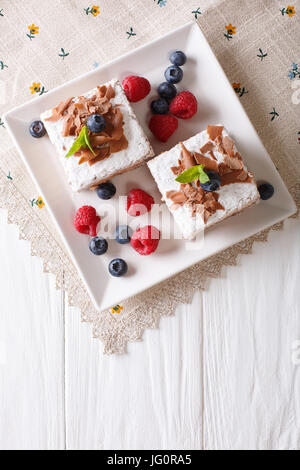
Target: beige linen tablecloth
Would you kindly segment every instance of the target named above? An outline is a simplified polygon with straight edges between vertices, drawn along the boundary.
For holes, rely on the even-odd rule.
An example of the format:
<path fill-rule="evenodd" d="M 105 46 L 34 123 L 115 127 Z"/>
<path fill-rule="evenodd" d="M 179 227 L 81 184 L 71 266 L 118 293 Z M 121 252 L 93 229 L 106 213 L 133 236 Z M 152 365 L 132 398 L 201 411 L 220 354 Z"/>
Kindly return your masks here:
<path fill-rule="evenodd" d="M 289 5 L 276 0 L 228 0 L 211 9 L 214 0 L 202 2 L 207 10 L 203 11 L 197 1 L 163 0 L 105 0 L 93 3 L 71 0 L 35 1 L 5 0 L 0 2 L 0 117 L 12 107 L 32 99 L 63 83 L 193 19 L 197 20 L 223 67 L 299 207 L 300 111 L 300 4 L 298 0 Z M 8 222 L 19 225 L 20 238 L 31 241 L 32 254 L 43 259 L 44 271 L 55 274 L 57 287 L 67 292 L 70 305 L 81 308 L 83 322 L 93 322 L 93 335 L 103 340 L 105 353 L 124 353 L 128 341 L 140 340 L 145 329 L 156 327 L 162 315 L 172 315 L 177 303 L 188 303 L 195 290 L 204 288 L 209 278 L 218 276 L 223 266 L 235 264 L 238 254 L 250 252 L 254 241 L 267 241 L 267 230 L 183 272 L 177 276 L 125 302 L 121 306 L 101 313 L 95 310 L 78 274 L 68 256 L 40 195 L 25 168 L 0 118 L 0 206 L 8 210 Z M 274 229 L 281 229 L 284 224 L 278 224 Z"/>

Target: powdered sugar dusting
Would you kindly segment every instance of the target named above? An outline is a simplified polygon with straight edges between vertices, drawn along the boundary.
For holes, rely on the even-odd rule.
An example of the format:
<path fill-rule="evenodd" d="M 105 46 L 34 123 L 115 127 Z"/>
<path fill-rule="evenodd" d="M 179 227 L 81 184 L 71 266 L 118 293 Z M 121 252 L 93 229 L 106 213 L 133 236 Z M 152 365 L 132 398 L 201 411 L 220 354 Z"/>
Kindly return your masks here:
<path fill-rule="evenodd" d="M 219 195 L 219 201 L 226 210 L 218 210 L 213 214 L 209 218 L 205 225 L 202 217 L 198 212 L 194 218 L 189 208 L 185 205 L 178 207 L 176 210 L 170 209 L 173 203 L 171 199 L 165 197 L 166 193 L 171 190 L 180 191 L 180 183 L 176 182 L 176 177 L 170 168 L 178 165 L 178 161 L 181 157 L 181 146 L 178 144 L 170 150 L 163 153 L 149 162 L 148 166 L 152 174 L 167 205 L 173 214 L 175 220 L 183 234 L 184 238 L 191 239 L 195 237 L 198 232 L 221 221 L 251 205 L 259 200 L 259 195 L 255 181 L 248 183 L 236 183 L 221 187 L 218 191 Z M 183 143 L 189 151 L 195 152 L 199 152 L 201 147 L 209 141 L 208 132 L 202 131 L 189 139 Z M 215 148 L 213 152 L 219 164 L 224 162 L 224 155 Z M 223 133 L 223 137 L 230 135 L 224 128 Z M 206 152 L 205 157 L 212 159 L 210 154 Z M 247 169 L 243 162 L 244 169 Z M 233 151 L 237 151 L 236 146 Z"/>
<path fill-rule="evenodd" d="M 68 180 L 74 191 L 89 189 L 92 184 L 100 180 L 105 180 L 115 173 L 126 170 L 140 161 L 153 155 L 153 150 L 128 101 L 120 83 L 117 79 L 114 79 L 104 85 L 111 85 L 115 91 L 115 97 L 110 100 L 113 105 L 120 105 L 123 114 L 124 124 L 124 133 L 128 141 L 128 148 L 119 152 L 112 154 L 106 159 L 89 166 L 88 163 L 78 164 L 78 158 L 74 156 L 67 158 L 64 157 L 76 139 L 72 136 L 66 137 L 62 136 L 63 119 L 53 122 L 44 120 L 53 114 L 51 109 L 43 113 L 41 117 L 51 141 L 55 146 L 67 176 Z M 90 98 L 95 92 L 95 88 L 83 95 Z"/>

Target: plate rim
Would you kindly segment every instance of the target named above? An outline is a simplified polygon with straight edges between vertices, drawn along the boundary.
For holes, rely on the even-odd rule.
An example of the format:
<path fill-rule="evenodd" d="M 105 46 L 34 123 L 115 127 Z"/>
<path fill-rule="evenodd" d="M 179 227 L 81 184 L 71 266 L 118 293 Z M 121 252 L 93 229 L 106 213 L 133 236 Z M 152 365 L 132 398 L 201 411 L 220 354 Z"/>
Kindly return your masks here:
<path fill-rule="evenodd" d="M 276 171 L 276 167 L 256 129 L 242 104 L 235 93 L 225 72 L 218 58 L 215 54 L 209 43 L 198 22 L 193 20 L 154 39 L 105 63 L 101 66 L 80 75 L 48 91 L 47 95 L 34 98 L 42 103 L 42 101 L 68 86 L 79 82 L 86 78 L 94 75 L 126 58 L 165 40 L 165 39 L 182 31 L 191 29 L 196 26 L 199 33 L 202 37 L 209 52 L 215 60 L 222 75 L 222 79 L 230 89 L 233 99 L 238 102 L 240 108 L 255 134 L 260 143 L 264 149 L 267 157 Z M 21 110 L 26 109 L 34 104 L 34 100 L 29 100 L 6 112 L 3 116 L 3 120 L 14 143 L 30 175 L 42 195 L 43 193 L 40 187 L 39 179 L 34 174 L 27 158 L 23 151 L 16 134 L 12 128 L 10 122 L 17 118 L 16 114 Z M 71 248 L 53 211 L 47 201 L 47 198 L 43 196 L 48 208 L 50 215 L 67 251 L 79 274 L 95 307 L 99 311 L 107 310 L 109 306 L 99 304 L 90 288 Z M 141 288 L 133 294 L 129 294 L 127 297 L 117 298 L 116 303 L 126 300 L 134 295 L 138 295 L 145 291 L 154 287 L 189 268 L 229 248 L 232 244 L 216 250 L 213 254 L 205 256 L 191 264 L 187 267 L 176 270 L 162 279 L 157 281 L 145 288 Z M 266 227 L 266 229 L 279 222 L 285 220 L 297 212 L 297 206 L 280 174 L 279 176 L 287 193 L 286 195 L 289 199 L 289 209 L 284 208 L 286 215 L 279 220 Z M 239 241 L 233 243 L 238 243 L 245 239 L 243 236 Z"/>

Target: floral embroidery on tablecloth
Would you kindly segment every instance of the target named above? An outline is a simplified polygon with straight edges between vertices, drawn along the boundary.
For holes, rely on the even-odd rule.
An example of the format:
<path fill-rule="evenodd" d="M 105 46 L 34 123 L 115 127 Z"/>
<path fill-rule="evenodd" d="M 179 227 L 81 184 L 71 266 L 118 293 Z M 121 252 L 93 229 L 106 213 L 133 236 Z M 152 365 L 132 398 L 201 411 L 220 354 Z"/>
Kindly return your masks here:
<path fill-rule="evenodd" d="M 2 61 L 0 61 L 0 70 L 5 70 L 3 69 L 8 68 L 8 66 Z"/>
<path fill-rule="evenodd" d="M 4 16 L 3 9 L 0 9 L 0 16 L 3 17 Z"/>
<path fill-rule="evenodd" d="M 261 59 L 262 62 L 268 55 L 266 52 L 265 54 L 261 48 L 259 48 L 259 54 L 256 56 Z"/>
<path fill-rule="evenodd" d="M 69 56 L 69 53 L 67 52 L 65 52 L 64 48 L 61 48 L 60 53 L 59 52 L 58 56 L 61 57 L 64 61 L 65 57 Z"/>
<path fill-rule="evenodd" d="M 234 26 L 230 23 L 229 25 L 225 25 L 226 33 L 224 33 L 224 35 L 227 39 L 228 41 L 233 38 L 233 34 L 234 35 L 238 32 L 236 31 L 237 27 L 235 26 Z"/>
<path fill-rule="evenodd" d="M 5 128 L 4 121 L 3 123 L 2 118 L 0 118 L 0 127 L 1 127 Z"/>
<path fill-rule="evenodd" d="M 293 6 L 289 6 L 285 8 L 283 8 L 280 10 L 282 14 L 283 17 L 286 14 L 291 18 L 296 14 L 295 7 Z"/>
<path fill-rule="evenodd" d="M 32 207 L 36 206 L 40 209 L 42 209 L 45 205 L 45 204 L 42 198 L 40 196 L 36 198 L 34 198 L 31 200 L 30 201 Z"/>
<path fill-rule="evenodd" d="M 47 93 L 47 91 L 43 85 L 42 87 L 40 82 L 33 82 L 31 86 L 29 88 L 31 92 L 31 94 L 39 94 L 39 96 L 44 95 L 42 94 Z"/>
<path fill-rule="evenodd" d="M 232 85 L 235 92 L 241 97 L 248 93 L 248 92 L 244 86 L 240 86 L 242 85 L 239 83 L 233 83 Z"/>
<path fill-rule="evenodd" d="M 290 70 L 288 75 L 291 80 L 295 79 L 296 77 L 300 78 L 300 71 L 298 67 L 298 64 L 294 63 L 291 66 L 291 70 Z"/>
<path fill-rule="evenodd" d="M 94 5 L 91 7 L 85 8 L 84 10 L 86 14 L 87 15 L 91 14 L 92 15 L 95 17 L 99 15 L 100 14 L 100 10 L 99 8 L 101 7 Z"/>
<path fill-rule="evenodd" d="M 30 40 L 34 39 L 34 38 L 38 33 L 39 35 L 39 26 L 37 26 L 34 24 L 28 26 L 29 31 L 29 35 L 27 32 L 27 36 Z"/>
<path fill-rule="evenodd" d="M 198 18 L 198 15 L 201 15 L 202 13 L 199 7 L 197 9 L 192 11 L 192 13 L 197 21 Z"/>
<path fill-rule="evenodd" d="M 162 7 L 166 6 L 167 2 L 167 0 L 154 0 L 155 3 L 161 7 Z"/>
<path fill-rule="evenodd" d="M 121 312 L 122 309 L 123 311 L 123 307 L 119 305 L 117 305 L 111 308 L 111 312 L 114 313 L 120 314 Z"/>
<path fill-rule="evenodd" d="M 272 117 L 271 120 L 272 121 L 274 121 L 278 116 L 279 118 L 279 114 L 276 110 L 275 107 L 273 107 L 273 111 L 269 113 Z"/>
<path fill-rule="evenodd" d="M 126 32 L 128 36 L 128 39 L 134 36 L 136 36 L 136 34 L 133 29 L 134 28 L 130 27 L 129 31 Z"/>
<path fill-rule="evenodd" d="M 7 176 L 7 179 L 11 181 L 13 180 L 12 175 L 11 177 L 11 173 L 10 170 Z"/>

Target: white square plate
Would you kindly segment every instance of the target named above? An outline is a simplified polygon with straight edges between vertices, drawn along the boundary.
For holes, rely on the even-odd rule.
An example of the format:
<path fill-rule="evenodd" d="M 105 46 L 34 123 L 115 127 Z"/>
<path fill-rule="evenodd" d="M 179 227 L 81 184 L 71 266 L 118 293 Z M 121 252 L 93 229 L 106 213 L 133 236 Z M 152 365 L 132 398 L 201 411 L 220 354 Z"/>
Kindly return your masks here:
<path fill-rule="evenodd" d="M 101 311 L 156 284 L 200 261 L 292 215 L 296 210 L 296 206 L 223 71 L 197 24 L 192 22 L 171 33 L 113 61 L 13 110 L 6 114 L 5 121 L 17 147 L 43 196 L 72 259 L 78 269 L 96 307 Z M 88 247 L 88 237 L 75 232 L 72 222 L 76 210 L 86 203 L 94 206 L 100 216 L 118 206 L 119 198 L 115 197 L 105 203 L 98 198 L 95 192 L 90 191 L 74 194 L 67 183 L 64 172 L 54 148 L 47 137 L 39 140 L 31 137 L 28 131 L 29 124 L 45 110 L 51 108 L 64 99 L 81 94 L 115 77 L 121 79 L 130 74 L 137 74 L 147 77 L 152 85 L 152 92 L 146 99 L 134 105 L 134 109 L 157 154 L 174 146 L 178 141 L 185 140 L 211 124 L 223 123 L 236 142 L 238 148 L 257 180 L 266 180 L 275 186 L 275 197 L 208 230 L 202 248 L 187 249 L 184 240 L 161 240 L 158 250 L 151 256 L 141 257 L 128 245 L 120 245 L 109 239 L 109 249 L 105 255 L 98 257 L 90 253 Z M 178 129 L 166 145 L 157 142 L 148 130 L 149 105 L 156 93 L 157 86 L 164 80 L 163 73 L 168 64 L 169 52 L 175 49 L 184 50 L 189 60 L 184 67 L 184 78 L 180 85 L 197 95 L 199 106 L 199 113 L 189 121 L 180 120 Z M 148 169 L 145 166 L 114 178 L 118 196 L 126 195 L 130 189 L 138 186 L 153 195 L 158 204 L 160 195 Z M 122 278 L 113 278 L 108 272 L 108 262 L 115 257 L 125 258 L 129 267 L 128 274 Z M 133 223 L 147 224 L 147 217 L 132 219 Z M 164 206 L 162 220 L 169 217 L 169 211 Z"/>

